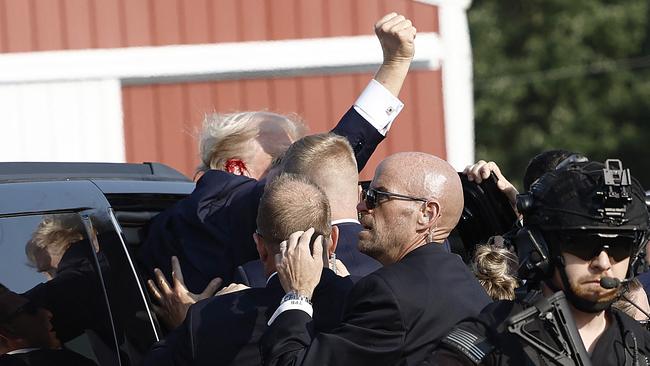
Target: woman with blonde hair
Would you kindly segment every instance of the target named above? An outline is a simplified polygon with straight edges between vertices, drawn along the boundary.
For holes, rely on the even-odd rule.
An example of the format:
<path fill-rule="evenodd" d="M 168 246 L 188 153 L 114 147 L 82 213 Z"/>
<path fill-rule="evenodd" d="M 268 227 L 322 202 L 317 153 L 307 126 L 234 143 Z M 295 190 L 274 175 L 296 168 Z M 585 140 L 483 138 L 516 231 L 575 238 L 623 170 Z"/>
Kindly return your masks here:
<path fill-rule="evenodd" d="M 515 297 L 515 289 L 519 286 L 519 282 L 516 276 L 518 264 L 518 259 L 516 255 L 504 247 L 497 244 L 493 244 L 493 239 L 487 244 L 477 246 L 474 256 L 472 266 L 473 271 L 477 278 L 488 294 L 494 300 L 513 300 Z"/>

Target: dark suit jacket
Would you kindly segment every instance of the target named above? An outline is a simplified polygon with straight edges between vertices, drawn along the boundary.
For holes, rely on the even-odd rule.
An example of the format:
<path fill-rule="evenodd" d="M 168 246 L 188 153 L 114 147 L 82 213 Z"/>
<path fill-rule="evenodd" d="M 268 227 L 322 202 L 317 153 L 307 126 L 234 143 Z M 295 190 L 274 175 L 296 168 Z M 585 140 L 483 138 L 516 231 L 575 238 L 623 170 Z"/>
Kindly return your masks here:
<path fill-rule="evenodd" d="M 64 349 L 57 350 L 39 349 L 30 352 L 10 355 L 8 354 L 0 355 L 0 366 L 98 366 L 95 362 L 74 352 Z"/>
<path fill-rule="evenodd" d="M 212 170 L 205 173 L 199 180 L 193 193 L 153 219 L 149 229 L 149 235 L 140 251 L 139 260 L 144 269 L 151 277 L 154 267 L 159 267 L 170 279 L 171 269 L 171 256 L 178 256 L 183 272 L 186 285 L 190 291 L 197 293 L 202 291 L 211 279 L 218 276 L 229 283 L 236 266 L 258 258 L 252 235 L 256 227 L 255 223 L 259 201 L 264 189 L 265 180 L 259 181 L 221 171 Z M 374 150 L 384 137 L 351 107 L 332 131 L 347 138 L 354 150 L 359 170 L 363 168 Z"/>
<path fill-rule="evenodd" d="M 280 302 L 285 293 L 280 284 L 278 277 L 274 275 L 266 288 L 254 288 L 208 299 L 191 306 L 185 321 L 181 326 L 168 335 L 166 339 L 154 345 L 144 364 L 147 365 L 259 365 L 261 361 L 258 342 L 267 327 L 267 323 Z M 349 279 L 336 276 L 332 271 L 324 270 L 319 285 L 314 293 L 314 307 L 320 314 L 315 314 L 314 323 L 316 329 L 330 330 L 340 322 L 343 309 L 343 302 L 352 285 Z"/>
<path fill-rule="evenodd" d="M 342 324 L 330 332 L 324 332 L 311 337 L 310 318 L 305 312 L 298 310 L 289 310 L 282 313 L 267 330 L 261 342 L 261 348 L 264 365 L 415 365 L 422 361 L 437 342 L 458 322 L 466 317 L 476 315 L 491 301 L 479 283 L 457 255 L 446 252 L 440 244 L 431 243 L 414 250 L 397 263 L 382 268 L 358 281 L 348 297 Z"/>
<path fill-rule="evenodd" d="M 336 255 L 338 259 L 342 261 L 348 270 L 352 281 L 356 283 L 361 278 L 373 272 L 381 267 L 381 264 L 374 259 L 360 252 L 357 247 L 358 241 L 358 234 L 362 229 L 361 224 L 350 222 L 335 224 L 339 229 L 339 238 L 336 250 Z M 265 287 L 266 281 L 263 264 L 261 260 L 257 259 L 238 266 L 233 277 L 233 282 L 245 284 L 250 287 Z"/>

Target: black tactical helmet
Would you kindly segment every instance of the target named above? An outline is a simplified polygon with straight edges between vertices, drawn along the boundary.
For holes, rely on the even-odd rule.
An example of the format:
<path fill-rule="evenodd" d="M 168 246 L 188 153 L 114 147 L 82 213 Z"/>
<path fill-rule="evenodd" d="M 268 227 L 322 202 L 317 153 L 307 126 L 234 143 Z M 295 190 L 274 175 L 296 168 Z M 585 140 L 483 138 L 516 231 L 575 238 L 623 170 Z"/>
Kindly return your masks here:
<path fill-rule="evenodd" d="M 633 235 L 645 233 L 648 229 L 648 212 L 645 202 L 645 192 L 637 180 L 631 177 L 628 169 L 623 169 L 620 160 L 607 160 L 606 165 L 596 162 L 578 162 L 557 169 L 544 175 L 532 185 L 530 193 L 519 201 L 519 207 L 524 217 L 524 225 L 537 227 L 542 232 L 570 231 L 576 234 L 592 232 L 629 234 Z"/>
<path fill-rule="evenodd" d="M 647 237 L 649 215 L 645 202 L 645 194 L 639 182 L 632 178 L 628 169 L 623 169 L 620 160 L 607 160 L 605 164 L 587 161 L 583 156 L 559 164 L 556 170 L 545 174 L 532 185 L 529 192 L 518 197 L 517 206 L 523 217 L 523 226 L 514 237 L 520 261 L 519 275 L 532 281 L 544 280 L 551 289 L 556 290 L 550 279 L 554 269 L 558 269 L 568 300 L 578 309 L 588 312 L 598 312 L 609 306 L 611 302 L 590 301 L 577 296 L 570 287 L 564 264 L 563 251 L 589 261 L 604 250 L 617 262 L 632 256 L 627 275 L 632 276 L 633 263 Z"/>
<path fill-rule="evenodd" d="M 534 182 L 529 192 L 518 196 L 517 203 L 519 212 L 523 214 L 523 226 L 516 234 L 513 241 L 520 259 L 519 277 L 535 281 L 549 278 L 560 257 L 561 251 L 567 251 L 586 259 L 592 254 L 589 250 L 598 242 L 615 250 L 617 260 L 628 257 L 637 258 L 648 229 L 648 211 L 645 204 L 645 195 L 641 186 L 630 174 L 628 169 L 623 169 L 620 160 L 607 160 L 606 164 L 590 162 L 584 157 L 574 155 L 559 164 L 556 170 L 547 173 Z"/>

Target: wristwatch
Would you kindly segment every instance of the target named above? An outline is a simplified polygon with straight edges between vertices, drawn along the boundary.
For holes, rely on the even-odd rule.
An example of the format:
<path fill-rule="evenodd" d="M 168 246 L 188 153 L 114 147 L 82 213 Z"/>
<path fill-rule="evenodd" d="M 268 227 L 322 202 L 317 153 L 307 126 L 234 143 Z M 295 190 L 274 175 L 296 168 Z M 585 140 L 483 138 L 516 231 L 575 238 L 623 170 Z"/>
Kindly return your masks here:
<path fill-rule="evenodd" d="M 312 304 L 310 298 L 306 296 L 298 294 L 298 293 L 294 291 L 291 291 L 286 293 L 282 299 L 281 303 L 288 302 L 288 301 L 305 302 L 311 305 Z"/>

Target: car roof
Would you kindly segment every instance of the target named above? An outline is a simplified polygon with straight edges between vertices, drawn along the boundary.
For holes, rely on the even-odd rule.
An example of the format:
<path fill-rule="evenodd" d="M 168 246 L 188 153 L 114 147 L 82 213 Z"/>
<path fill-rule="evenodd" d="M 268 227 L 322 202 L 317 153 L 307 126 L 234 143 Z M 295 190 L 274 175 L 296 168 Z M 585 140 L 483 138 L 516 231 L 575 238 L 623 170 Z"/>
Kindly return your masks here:
<path fill-rule="evenodd" d="M 147 162 L 139 164 L 131 163 L 89 163 L 67 162 L 2 162 L 0 166 L 0 183 L 32 181 L 61 180 L 72 180 L 87 179 L 145 181 L 192 182 L 186 176 L 174 169 L 163 164 Z"/>
<path fill-rule="evenodd" d="M 118 210 L 125 207 L 129 209 L 142 210 L 158 209 L 190 194 L 195 187 L 195 183 L 179 172 L 163 164 L 153 163 L 134 164 L 130 163 L 70 163 L 48 162 L 0 163 L 0 202 L 4 202 L 0 210 L 0 215 L 39 211 L 66 210 L 100 206 L 108 202 Z"/>

